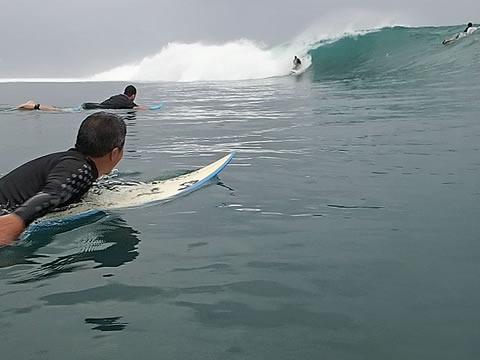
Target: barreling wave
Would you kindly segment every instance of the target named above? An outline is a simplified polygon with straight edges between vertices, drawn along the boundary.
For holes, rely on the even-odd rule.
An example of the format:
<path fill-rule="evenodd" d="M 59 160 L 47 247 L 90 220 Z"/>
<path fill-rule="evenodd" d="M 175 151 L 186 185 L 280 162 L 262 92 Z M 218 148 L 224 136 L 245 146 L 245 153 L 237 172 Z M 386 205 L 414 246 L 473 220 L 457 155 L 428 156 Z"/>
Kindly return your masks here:
<path fill-rule="evenodd" d="M 289 75 L 294 54 L 303 57 L 307 66 L 311 65 L 307 73 L 315 80 L 339 80 L 365 78 L 380 78 L 437 75 L 458 71 L 471 61 L 471 56 L 478 56 L 470 45 L 476 41 L 477 33 L 449 47 L 442 45 L 442 40 L 461 30 L 457 27 L 410 27 L 396 26 L 362 31 L 355 31 L 330 37 L 319 34 L 309 35 L 313 38 L 299 38 L 272 48 L 268 48 L 248 40 L 244 40 L 218 45 L 208 45 L 200 43 L 189 44 L 171 43 L 154 56 L 144 58 L 137 64 L 122 66 L 95 75 L 91 78 L 96 81 L 128 80 L 135 81 L 211 81 L 257 79 Z"/>
<path fill-rule="evenodd" d="M 397 26 L 370 31 L 362 34 L 350 34 L 335 40 L 327 40 L 316 43 L 308 52 L 312 56 L 313 62 L 312 67 L 314 80 L 330 80 L 386 78 L 410 78 L 430 76 L 443 76 L 449 74 L 461 72 L 469 69 L 473 59 L 478 57 L 476 48 L 471 46 L 478 41 L 477 34 L 473 34 L 451 46 L 442 46 L 442 40 L 463 29 L 456 27 L 421 27 L 415 28 Z"/>

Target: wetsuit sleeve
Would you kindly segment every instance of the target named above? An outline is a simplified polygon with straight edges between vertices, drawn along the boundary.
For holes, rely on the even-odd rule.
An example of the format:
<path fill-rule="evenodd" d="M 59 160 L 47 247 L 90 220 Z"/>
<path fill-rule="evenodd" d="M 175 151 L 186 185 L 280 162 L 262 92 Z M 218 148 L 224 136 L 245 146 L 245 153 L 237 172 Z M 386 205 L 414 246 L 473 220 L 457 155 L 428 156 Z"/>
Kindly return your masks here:
<path fill-rule="evenodd" d="M 22 218 L 26 226 L 38 218 L 58 207 L 66 205 L 78 200 L 86 193 L 96 179 L 96 175 L 92 168 L 83 161 L 78 159 L 70 158 L 60 162 L 52 169 L 47 178 L 45 185 L 42 190 L 28 200 L 16 209 L 14 213 Z"/>
<path fill-rule="evenodd" d="M 123 106 L 126 108 L 129 108 L 134 109 L 132 108 L 139 106 L 136 103 L 129 99 L 126 99 L 127 101 L 126 100 Z"/>

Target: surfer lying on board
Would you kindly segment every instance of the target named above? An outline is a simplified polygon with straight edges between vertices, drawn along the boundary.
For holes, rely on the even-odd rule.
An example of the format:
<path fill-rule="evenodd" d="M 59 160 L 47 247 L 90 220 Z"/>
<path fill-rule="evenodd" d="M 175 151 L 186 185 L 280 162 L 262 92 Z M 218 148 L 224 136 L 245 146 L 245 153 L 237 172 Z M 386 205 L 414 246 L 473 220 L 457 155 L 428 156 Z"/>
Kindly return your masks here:
<path fill-rule="evenodd" d="M 138 105 L 134 102 L 137 92 L 136 88 L 132 85 L 128 85 L 125 89 L 123 94 L 114 95 L 104 101 L 100 103 L 96 103 L 88 102 L 82 104 L 81 108 L 88 110 L 93 109 L 128 109 L 145 110 L 148 108 Z M 40 104 L 30 100 L 18 106 L 16 109 L 31 110 L 63 110 L 61 108 L 54 106 Z"/>
<path fill-rule="evenodd" d="M 448 39 L 443 40 L 442 43 L 443 44 L 445 45 L 455 41 L 456 40 L 467 35 L 471 34 L 478 29 L 478 27 L 474 27 L 472 23 L 470 22 L 469 22 L 463 32 L 459 33 L 452 37 Z"/>
<path fill-rule="evenodd" d="M 293 68 L 294 70 L 298 70 L 301 67 L 302 63 L 300 59 L 296 56 L 295 55 L 293 62 Z"/>
<path fill-rule="evenodd" d="M 12 244 L 28 225 L 40 217 L 54 210 L 80 201 L 82 197 L 90 188 L 95 180 L 100 176 L 110 173 L 122 158 L 126 133 L 126 124 L 121 118 L 114 114 L 103 112 L 97 112 L 84 119 L 78 131 L 75 147 L 66 151 L 49 154 L 30 161 L 13 170 L 0 179 L 0 246 Z"/>

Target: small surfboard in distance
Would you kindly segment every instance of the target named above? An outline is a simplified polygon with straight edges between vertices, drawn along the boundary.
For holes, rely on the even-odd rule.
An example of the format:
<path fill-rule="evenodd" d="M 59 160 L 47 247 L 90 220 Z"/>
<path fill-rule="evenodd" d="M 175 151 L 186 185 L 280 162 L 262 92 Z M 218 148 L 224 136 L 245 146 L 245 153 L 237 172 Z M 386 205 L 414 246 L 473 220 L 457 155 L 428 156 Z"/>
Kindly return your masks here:
<path fill-rule="evenodd" d="M 231 161 L 235 155 L 235 151 L 204 167 L 186 174 L 165 180 L 149 182 L 150 183 L 132 183 L 117 185 L 109 189 L 101 189 L 97 191 L 90 191 L 83 201 L 70 207 L 67 209 L 50 213 L 31 224 L 27 230 L 28 233 L 35 232 L 47 227 L 61 225 L 105 211 L 117 209 L 136 207 L 156 202 L 165 201 L 191 192 L 199 188 L 220 173 Z"/>
<path fill-rule="evenodd" d="M 462 32 L 463 33 L 459 33 L 449 38 L 443 40 L 442 43 L 443 45 L 447 45 L 456 41 L 466 36 L 466 33 Z"/>
<path fill-rule="evenodd" d="M 291 69 L 290 74 L 290 75 L 294 76 L 298 76 L 302 74 L 307 70 L 309 66 L 305 65 L 305 66 L 303 65 L 297 69 Z"/>
<path fill-rule="evenodd" d="M 133 110 L 131 109 L 113 109 L 106 107 L 103 106 L 99 103 L 94 103 L 88 102 L 90 103 L 85 103 L 78 107 L 69 108 L 65 108 L 62 110 L 67 111 L 69 111 L 94 110 Z M 148 107 L 149 110 L 158 110 L 162 108 L 163 107 L 163 103 L 159 103 Z"/>
<path fill-rule="evenodd" d="M 160 104 L 154 105 L 149 107 L 149 110 L 158 110 L 162 108 L 163 104 L 161 102 Z"/>

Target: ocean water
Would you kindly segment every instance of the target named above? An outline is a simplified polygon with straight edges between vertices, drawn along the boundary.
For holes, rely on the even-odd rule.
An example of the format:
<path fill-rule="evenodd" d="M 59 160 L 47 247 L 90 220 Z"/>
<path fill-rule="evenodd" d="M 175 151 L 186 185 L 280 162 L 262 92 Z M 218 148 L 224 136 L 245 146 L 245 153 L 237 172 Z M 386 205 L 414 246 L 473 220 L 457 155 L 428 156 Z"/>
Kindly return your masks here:
<path fill-rule="evenodd" d="M 312 41 L 303 51 L 311 56 L 312 66 L 300 77 L 287 76 L 290 58 L 281 53 L 299 43 L 270 50 L 288 63 L 275 73 L 254 74 L 230 67 L 217 74 L 188 66 L 178 71 L 176 79 L 164 79 L 156 72 L 148 82 L 125 69 L 113 72 L 138 86 L 138 104 L 165 103 L 161 111 L 117 111 L 129 124 L 125 155 L 113 177 L 117 181 L 147 181 L 171 177 L 200 167 L 234 150 L 238 154 L 214 181 L 185 197 L 152 206 L 119 210 L 32 235 L 12 247 L 0 248 L 0 342 L 3 359 L 436 359 L 479 359 L 479 274 L 480 159 L 479 84 L 480 72 L 479 33 L 446 47 L 440 41 L 459 30 L 455 27 L 429 28 L 394 27 Z M 0 116 L 0 175 L 36 156 L 72 147 L 79 124 L 91 112 L 43 112 L 1 111 Z M 43 103 L 68 107 L 105 98 L 121 91 L 127 82 L 93 78 L 88 81 L 1 81 L 1 108 L 5 110 L 31 97 Z M 151 70 L 139 67 L 144 76 Z"/>

